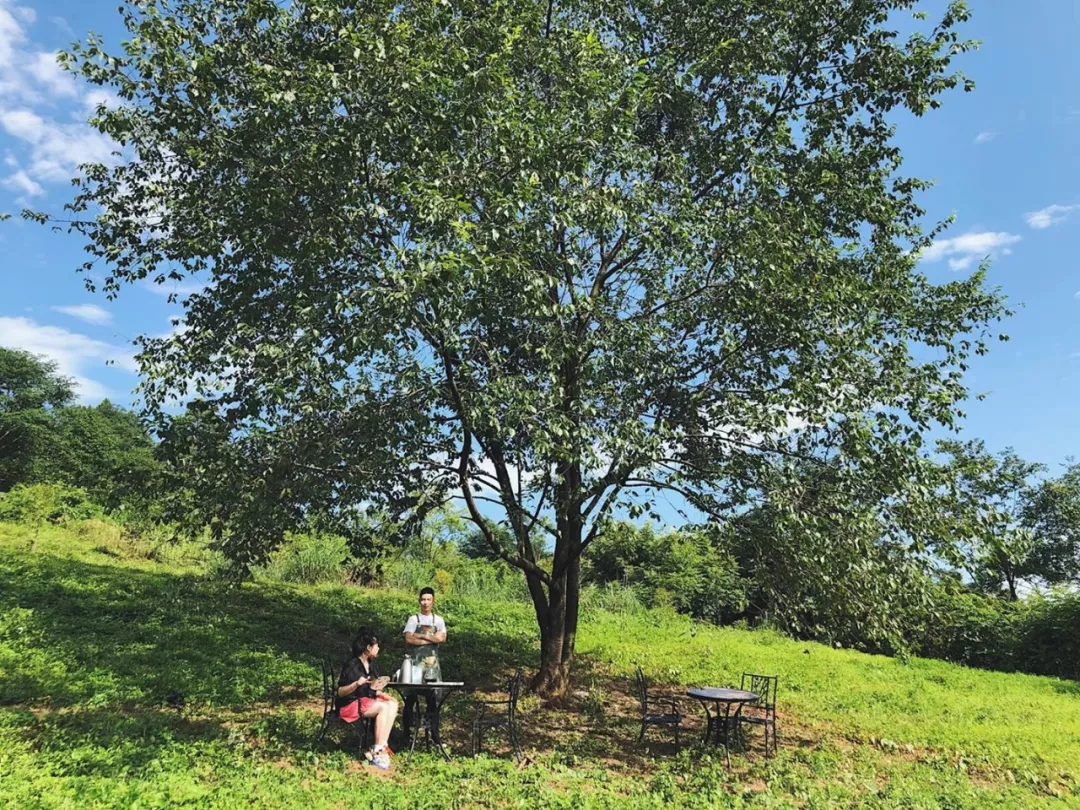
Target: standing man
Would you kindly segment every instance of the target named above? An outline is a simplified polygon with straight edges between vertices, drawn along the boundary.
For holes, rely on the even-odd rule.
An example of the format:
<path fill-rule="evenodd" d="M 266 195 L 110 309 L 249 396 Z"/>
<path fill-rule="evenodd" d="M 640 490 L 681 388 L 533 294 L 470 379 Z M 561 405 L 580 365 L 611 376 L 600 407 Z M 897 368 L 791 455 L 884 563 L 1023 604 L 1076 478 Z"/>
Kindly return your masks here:
<path fill-rule="evenodd" d="M 431 587 L 424 587 L 419 594 L 419 612 L 409 618 L 404 630 L 404 638 L 414 671 L 419 667 L 424 674 L 424 680 L 440 681 L 439 647 L 447 641 L 446 625 L 442 617 L 434 613 L 435 592 Z M 413 692 L 406 700 L 403 725 L 406 741 L 410 739 L 411 727 L 419 696 Z M 435 689 L 426 694 L 427 711 L 433 719 L 432 734 L 434 742 L 439 743 L 439 731 L 436 720 L 437 693 Z"/>

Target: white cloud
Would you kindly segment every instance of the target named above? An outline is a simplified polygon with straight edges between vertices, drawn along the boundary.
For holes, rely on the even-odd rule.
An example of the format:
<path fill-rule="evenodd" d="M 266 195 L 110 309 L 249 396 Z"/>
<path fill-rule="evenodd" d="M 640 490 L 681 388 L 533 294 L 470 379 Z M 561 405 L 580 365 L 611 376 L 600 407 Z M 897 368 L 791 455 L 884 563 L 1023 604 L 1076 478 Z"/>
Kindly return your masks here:
<path fill-rule="evenodd" d="M 100 88 L 87 91 L 83 98 L 84 107 L 90 112 L 95 112 L 99 104 L 103 104 L 108 108 L 112 109 L 117 107 L 120 101 L 119 97 L 114 92 Z"/>
<path fill-rule="evenodd" d="M 1054 204 L 1038 211 L 1027 213 L 1024 218 L 1028 225 L 1034 229 L 1045 229 L 1065 221 L 1075 211 L 1080 210 L 1080 205 L 1064 205 Z"/>
<path fill-rule="evenodd" d="M 79 90 L 73 75 L 62 67 L 57 60 L 57 52 L 37 52 L 26 67 L 27 72 L 40 84 L 55 97 L 72 98 L 77 97 Z"/>
<path fill-rule="evenodd" d="M 44 120 L 31 110 L 24 109 L 0 110 L 0 125 L 10 134 L 19 139 L 33 143 L 41 139 L 46 125 Z"/>
<path fill-rule="evenodd" d="M 82 124 L 60 124 L 44 119 L 32 110 L 21 108 L 0 111 L 0 126 L 11 135 L 30 145 L 31 162 L 28 173 L 36 180 L 44 182 L 64 182 L 71 179 L 81 163 L 112 163 L 116 145 L 108 138 Z"/>
<path fill-rule="evenodd" d="M 1011 252 L 1009 246 L 1021 241 L 1022 237 L 1005 232 L 973 232 L 950 239 L 937 240 L 921 254 L 921 262 L 935 262 L 948 257 L 950 269 L 957 270 L 965 269 L 988 256 L 1007 255 Z"/>
<path fill-rule="evenodd" d="M 991 142 L 996 138 L 997 133 L 992 131 L 984 131 L 979 133 L 978 133 L 974 140 L 975 145 L 979 145 Z"/>
<path fill-rule="evenodd" d="M 23 23 L 32 22 L 34 17 L 34 12 L 30 9 L 18 6 L 12 6 L 5 0 L 0 0 L 0 68 L 6 68 L 15 62 L 15 56 L 19 47 L 26 41 L 26 36 Z"/>
<path fill-rule="evenodd" d="M 29 177 L 25 171 L 20 170 L 5 178 L 2 182 L 5 187 L 21 192 L 27 197 L 34 197 L 43 195 L 45 192 L 43 187 L 38 183 Z"/>
<path fill-rule="evenodd" d="M 99 401 L 109 395 L 109 390 L 101 383 L 88 376 L 111 362 L 126 371 L 135 372 L 137 367 L 130 348 L 111 344 L 59 327 L 41 325 L 28 318 L 0 316 L 0 345 L 24 350 L 36 355 L 42 355 L 56 362 L 59 372 L 74 379 L 79 400 L 84 403 Z"/>
<path fill-rule="evenodd" d="M 99 306 L 92 304 L 82 304 L 84 305 L 62 306 L 52 306 L 51 310 L 77 318 L 93 325 L 106 325 L 111 323 L 113 319 L 112 313 Z"/>
<path fill-rule="evenodd" d="M 14 4 L 16 0 L 0 0 L 0 129 L 23 143 L 14 156 L 26 179 L 9 178 L 8 188 L 18 188 L 24 195 L 37 196 L 49 183 L 67 183 L 77 172 L 77 166 L 86 163 L 114 163 L 113 153 L 117 148 L 115 142 L 88 126 L 80 119 L 102 103 L 114 107 L 118 98 L 107 89 L 92 87 L 80 81 L 58 63 L 56 53 L 31 40 L 28 27 L 36 21 L 36 15 L 32 9 Z M 25 180 L 33 181 L 33 192 Z"/>

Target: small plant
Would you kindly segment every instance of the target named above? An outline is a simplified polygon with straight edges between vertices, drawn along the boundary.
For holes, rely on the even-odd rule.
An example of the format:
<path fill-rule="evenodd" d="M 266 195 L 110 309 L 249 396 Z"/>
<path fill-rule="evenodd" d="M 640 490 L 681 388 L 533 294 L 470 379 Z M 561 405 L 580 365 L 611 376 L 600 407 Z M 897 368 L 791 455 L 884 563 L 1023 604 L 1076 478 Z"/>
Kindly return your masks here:
<path fill-rule="evenodd" d="M 267 564 L 255 572 L 259 578 L 299 584 L 317 584 L 342 581 L 348 567 L 354 563 L 346 539 L 336 535 L 316 533 L 288 533 L 283 543 L 275 550 Z"/>

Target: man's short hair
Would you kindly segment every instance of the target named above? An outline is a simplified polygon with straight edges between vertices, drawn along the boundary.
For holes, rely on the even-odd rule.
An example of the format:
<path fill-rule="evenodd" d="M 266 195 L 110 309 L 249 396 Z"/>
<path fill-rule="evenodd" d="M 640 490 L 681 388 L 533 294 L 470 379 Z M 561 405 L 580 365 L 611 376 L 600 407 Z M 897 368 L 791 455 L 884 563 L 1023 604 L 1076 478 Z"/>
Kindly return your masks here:
<path fill-rule="evenodd" d="M 435 593 L 433 587 L 423 587 L 419 593 L 419 597 L 423 597 L 425 595 L 430 594 L 434 599 Z"/>

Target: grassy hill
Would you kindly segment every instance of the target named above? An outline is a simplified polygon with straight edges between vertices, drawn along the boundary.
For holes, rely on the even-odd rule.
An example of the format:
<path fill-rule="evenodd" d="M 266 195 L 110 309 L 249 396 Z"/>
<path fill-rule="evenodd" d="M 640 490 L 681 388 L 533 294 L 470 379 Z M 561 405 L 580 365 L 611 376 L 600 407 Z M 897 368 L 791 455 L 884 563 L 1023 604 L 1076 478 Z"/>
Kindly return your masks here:
<path fill-rule="evenodd" d="M 576 690 L 561 707 L 525 700 L 523 724 L 533 764 L 517 769 L 509 757 L 459 758 L 446 765 L 426 755 L 399 758 L 388 776 L 360 766 L 342 738 L 318 749 L 313 743 L 320 715 L 318 657 L 342 658 L 350 635 L 361 622 L 377 626 L 388 639 L 383 653 L 393 670 L 401 656 L 400 628 L 414 604 L 411 595 L 343 587 L 233 586 L 208 578 L 192 560 L 174 559 L 166 565 L 61 528 L 36 531 L 0 523 L 0 808 L 188 807 L 423 808 L 480 807 L 609 808 L 1080 808 L 1080 684 L 1047 678 L 977 671 L 929 660 L 902 661 L 791 641 L 774 634 L 702 626 L 670 613 L 620 610 L 616 599 L 593 595 L 581 628 Z M 629 678 L 638 662 L 656 683 L 679 695 L 687 685 L 736 685 L 741 671 L 779 674 L 781 755 L 766 760 L 759 741 L 726 772 L 717 753 L 692 746 L 678 753 L 660 731 L 639 747 Z M 443 671 L 489 691 L 514 666 L 535 667 L 538 653 L 530 607 L 447 597 L 438 604 L 452 633 Z M 470 699 L 449 701 L 446 738 L 455 752 L 466 753 Z M 700 710 L 683 700 L 692 723 L 687 739 L 700 735 Z M 179 710 L 167 698 L 184 696 Z"/>

